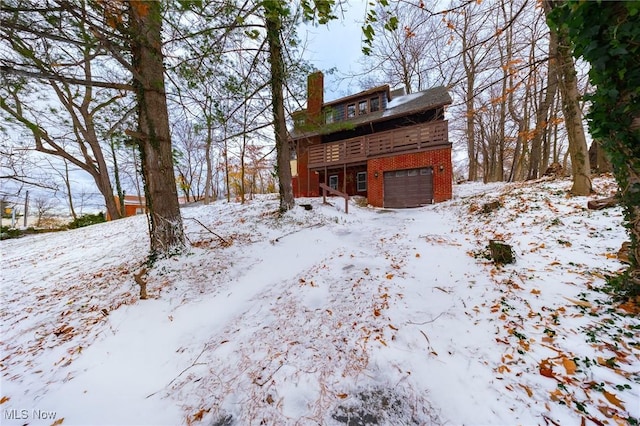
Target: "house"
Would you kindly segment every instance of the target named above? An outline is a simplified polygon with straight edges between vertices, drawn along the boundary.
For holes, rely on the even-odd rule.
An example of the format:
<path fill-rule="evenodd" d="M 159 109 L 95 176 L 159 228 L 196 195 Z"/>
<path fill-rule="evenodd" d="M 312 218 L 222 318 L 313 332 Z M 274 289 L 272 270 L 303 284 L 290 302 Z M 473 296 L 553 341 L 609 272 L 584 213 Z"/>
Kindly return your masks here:
<path fill-rule="evenodd" d="M 444 118 L 445 107 L 453 102 L 444 86 L 406 95 L 401 91 L 391 91 L 388 85 L 380 86 L 324 104 L 323 73 L 317 72 L 308 76 L 308 90 L 307 109 L 292 113 L 294 127 L 290 135 L 294 158 L 292 162 L 293 188 L 295 197 L 312 197 L 321 195 L 320 183 L 347 194 L 365 196 L 371 206 L 395 208 L 414 207 L 447 200 L 452 197 L 452 177 L 451 144 L 448 139 L 448 123 Z"/>
<path fill-rule="evenodd" d="M 124 195 L 124 217 L 134 216 L 140 214 L 147 214 L 146 200 L 144 196 L 130 195 Z M 188 205 L 189 201 L 187 201 L 186 197 L 178 197 L 178 201 L 180 206 Z M 114 198 L 117 206 L 120 208 L 120 200 L 117 194 Z M 111 218 L 107 212 L 106 219 L 111 221 Z"/>
<path fill-rule="evenodd" d="M 124 195 L 124 217 L 133 216 L 139 214 L 146 214 L 146 202 L 144 197 L 140 197 L 136 195 Z M 114 196 L 115 202 L 120 210 L 120 199 L 118 196 Z M 110 216 L 107 211 L 106 219 L 111 220 Z"/>

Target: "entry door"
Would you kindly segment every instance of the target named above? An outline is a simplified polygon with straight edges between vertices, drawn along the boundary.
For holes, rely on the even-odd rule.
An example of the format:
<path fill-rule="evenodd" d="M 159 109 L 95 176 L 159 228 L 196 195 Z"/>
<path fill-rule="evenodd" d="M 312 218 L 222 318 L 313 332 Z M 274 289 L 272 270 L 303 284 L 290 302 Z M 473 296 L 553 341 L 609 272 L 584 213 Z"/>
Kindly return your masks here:
<path fill-rule="evenodd" d="M 384 207 L 395 208 L 417 207 L 433 203 L 433 168 L 421 168 L 415 169 L 393 171 L 384 173 Z"/>

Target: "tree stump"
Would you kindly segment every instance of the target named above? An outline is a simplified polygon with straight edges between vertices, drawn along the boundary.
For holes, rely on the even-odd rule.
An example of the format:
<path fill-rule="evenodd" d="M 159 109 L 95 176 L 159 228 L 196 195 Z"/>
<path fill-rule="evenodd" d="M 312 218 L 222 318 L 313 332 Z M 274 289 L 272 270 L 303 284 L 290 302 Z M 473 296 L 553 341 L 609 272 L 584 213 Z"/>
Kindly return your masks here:
<path fill-rule="evenodd" d="M 560 163 L 556 162 L 555 162 L 550 165 L 549 166 L 543 175 L 544 176 L 546 176 L 554 178 L 558 178 L 564 176 L 565 172 L 563 167 Z"/>
<path fill-rule="evenodd" d="M 499 201 L 496 200 L 485 204 L 482 206 L 482 210 L 481 210 L 483 214 L 487 214 L 498 209 L 501 205 Z"/>
<path fill-rule="evenodd" d="M 510 264 L 515 262 L 514 254 L 511 246 L 501 241 L 495 240 L 491 240 L 489 243 L 489 248 L 492 260 L 496 264 Z"/>

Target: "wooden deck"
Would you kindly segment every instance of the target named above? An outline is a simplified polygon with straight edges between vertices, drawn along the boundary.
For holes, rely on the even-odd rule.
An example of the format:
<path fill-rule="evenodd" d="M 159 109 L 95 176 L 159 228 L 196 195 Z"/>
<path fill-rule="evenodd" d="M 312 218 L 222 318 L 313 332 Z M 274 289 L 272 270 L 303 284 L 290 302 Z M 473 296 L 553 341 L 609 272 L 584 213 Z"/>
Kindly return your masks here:
<path fill-rule="evenodd" d="M 309 146 L 309 169 L 343 165 L 353 163 L 363 162 L 370 158 L 380 157 L 392 154 L 408 152 L 418 152 L 436 146 L 448 144 L 448 122 L 445 120 L 376 133 L 371 135 L 343 140 L 344 141 Z"/>

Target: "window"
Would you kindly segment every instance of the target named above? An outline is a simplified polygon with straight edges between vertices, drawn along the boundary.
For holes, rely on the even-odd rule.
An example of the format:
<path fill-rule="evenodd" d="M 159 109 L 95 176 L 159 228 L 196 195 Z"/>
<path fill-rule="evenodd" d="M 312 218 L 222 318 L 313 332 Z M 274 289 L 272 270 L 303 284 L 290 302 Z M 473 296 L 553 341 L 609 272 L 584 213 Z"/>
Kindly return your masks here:
<path fill-rule="evenodd" d="M 349 104 L 347 107 L 347 118 L 352 118 L 356 116 L 356 109 L 355 104 Z"/>
<path fill-rule="evenodd" d="M 362 192 L 367 190 L 367 173 L 365 172 L 358 172 L 356 176 L 357 190 L 358 192 Z"/>
<path fill-rule="evenodd" d="M 326 124 L 330 124 L 334 122 L 334 114 L 333 110 L 330 109 L 325 111 L 325 122 Z"/>
<path fill-rule="evenodd" d="M 338 188 L 338 175 L 332 175 L 330 176 L 329 177 L 329 187 L 335 190 L 339 189 Z"/>
<path fill-rule="evenodd" d="M 367 102 L 365 99 L 364 101 L 360 101 L 358 105 L 358 114 L 361 115 L 367 114 Z"/>
<path fill-rule="evenodd" d="M 403 171 L 396 171 L 395 174 L 396 177 L 402 177 L 407 176 L 407 171 L 405 170 L 401 170 Z"/>
<path fill-rule="evenodd" d="M 374 112 L 379 110 L 380 108 L 380 102 L 379 97 L 374 97 L 370 99 L 370 112 Z"/>
<path fill-rule="evenodd" d="M 418 170 L 416 169 L 412 169 L 414 170 L 408 170 L 407 175 L 410 176 L 418 176 Z"/>

